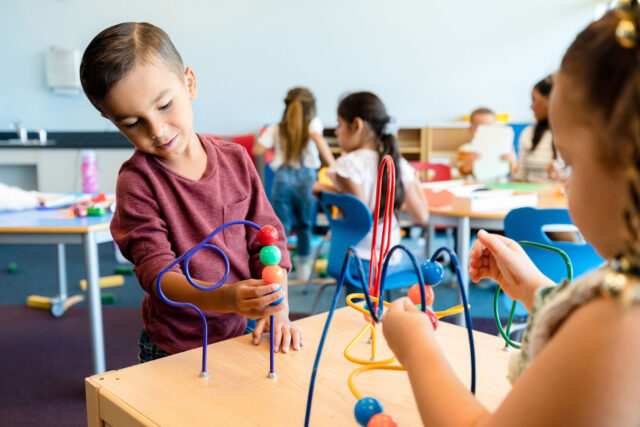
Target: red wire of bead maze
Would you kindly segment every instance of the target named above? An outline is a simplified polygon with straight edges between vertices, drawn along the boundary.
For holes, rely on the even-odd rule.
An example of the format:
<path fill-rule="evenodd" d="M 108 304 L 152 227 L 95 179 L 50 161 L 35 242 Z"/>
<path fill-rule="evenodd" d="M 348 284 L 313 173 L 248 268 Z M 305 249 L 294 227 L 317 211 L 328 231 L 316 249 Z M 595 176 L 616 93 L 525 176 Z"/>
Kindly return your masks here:
<path fill-rule="evenodd" d="M 389 252 L 390 246 L 392 227 L 392 222 L 394 211 L 395 187 L 396 183 L 395 166 L 391 155 L 385 155 L 380 164 L 378 173 L 375 209 L 374 214 L 372 244 L 369 271 L 369 291 L 371 295 L 380 298 L 379 291 L 381 276 L 381 272 L 384 260 Z M 377 237 L 379 221 L 380 197 L 383 183 L 382 180 L 385 169 L 387 170 L 387 187 L 382 236 L 380 248 L 380 259 L 377 258 Z M 374 309 L 377 310 L 377 303 L 374 303 Z"/>

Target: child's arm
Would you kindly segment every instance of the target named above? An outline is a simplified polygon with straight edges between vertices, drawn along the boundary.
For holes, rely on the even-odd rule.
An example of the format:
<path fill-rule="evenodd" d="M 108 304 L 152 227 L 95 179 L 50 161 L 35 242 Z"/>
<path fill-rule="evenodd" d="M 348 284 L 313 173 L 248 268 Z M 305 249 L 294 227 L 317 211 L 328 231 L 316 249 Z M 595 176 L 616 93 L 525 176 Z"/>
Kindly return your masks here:
<path fill-rule="evenodd" d="M 477 281 L 483 278 L 489 278 L 498 282 L 502 288 L 511 298 L 522 302 L 530 312 L 535 291 L 541 287 L 556 285 L 540 272 L 521 247 L 514 241 L 503 236 L 488 233 L 481 229 L 477 235 L 478 239 L 474 244 L 469 255 L 469 273 L 472 280 Z"/>
<path fill-rule="evenodd" d="M 253 146 L 252 151 L 253 155 L 257 157 L 262 155 L 267 151 L 267 147 L 266 147 L 258 142 L 256 142 Z"/>
<path fill-rule="evenodd" d="M 335 159 L 328 144 L 326 140 L 322 134 L 314 132 L 310 134 L 310 138 L 315 142 L 318 149 L 319 154 L 323 162 L 329 167 L 333 167 L 335 164 Z"/>
<path fill-rule="evenodd" d="M 499 408 L 493 413 L 487 412 L 461 382 L 448 364 L 427 316 L 414 307 L 406 297 L 393 302 L 383 317 L 383 332 L 389 345 L 407 371 L 424 425 L 453 426 L 485 426 L 592 425 L 638 425 L 640 421 L 640 383 L 636 380 L 640 375 L 640 340 L 636 339 L 640 331 L 640 307 L 622 308 L 619 300 L 597 299 L 578 309 L 566 320 L 516 383 Z"/>
<path fill-rule="evenodd" d="M 270 307 L 270 303 L 285 296 L 284 291 L 273 292 L 280 286 L 271 284 L 267 285 L 261 280 L 251 279 L 225 285 L 211 291 L 203 291 L 191 286 L 184 275 L 170 271 L 162 277 L 162 292 L 170 299 L 174 301 L 191 303 L 203 310 L 215 311 L 222 313 L 233 312 L 248 318 L 255 319 L 273 314 L 283 310 L 282 304 Z M 193 281 L 202 286 L 210 286 L 213 284 L 197 280 Z M 152 289 L 156 294 L 156 287 Z"/>
<path fill-rule="evenodd" d="M 433 328 L 427 316 L 415 307 L 408 298 L 402 298 L 393 302 L 383 316 L 383 333 L 390 348 L 407 371 L 424 426 L 425 425 L 444 426 L 448 425 L 465 426 L 474 425 L 480 420 L 488 415 L 488 411 L 481 405 L 461 382 L 451 368 L 437 342 Z"/>
<path fill-rule="evenodd" d="M 418 179 L 414 179 L 406 190 L 405 205 L 413 221 L 418 224 L 426 224 L 429 217 L 429 210 L 428 203 L 422 189 Z"/>

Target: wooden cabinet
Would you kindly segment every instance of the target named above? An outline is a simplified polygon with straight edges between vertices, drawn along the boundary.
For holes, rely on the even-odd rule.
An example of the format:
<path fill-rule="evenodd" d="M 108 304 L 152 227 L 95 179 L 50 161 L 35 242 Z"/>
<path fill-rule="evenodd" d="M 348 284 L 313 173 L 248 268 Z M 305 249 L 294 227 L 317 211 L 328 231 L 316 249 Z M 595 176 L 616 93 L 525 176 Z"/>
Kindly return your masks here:
<path fill-rule="evenodd" d="M 427 128 L 421 127 L 408 127 L 398 129 L 397 137 L 401 154 L 409 161 L 426 161 L 428 157 L 427 142 Z M 338 145 L 334 128 L 325 128 L 324 135 L 331 148 L 333 155 L 338 157 L 342 154 L 342 150 Z"/>
<path fill-rule="evenodd" d="M 471 140 L 471 135 L 469 131 L 469 123 L 465 122 L 454 122 L 440 125 L 433 125 L 425 128 L 426 137 L 425 150 L 426 154 L 423 161 L 439 163 L 446 163 L 454 167 L 457 159 L 457 148 Z"/>

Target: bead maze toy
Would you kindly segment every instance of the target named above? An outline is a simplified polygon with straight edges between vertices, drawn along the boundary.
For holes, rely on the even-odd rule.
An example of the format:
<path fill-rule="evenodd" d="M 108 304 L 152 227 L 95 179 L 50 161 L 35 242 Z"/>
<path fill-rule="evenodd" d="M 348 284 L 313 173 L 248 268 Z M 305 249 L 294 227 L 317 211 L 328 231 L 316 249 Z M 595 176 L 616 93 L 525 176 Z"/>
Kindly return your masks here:
<path fill-rule="evenodd" d="M 262 279 L 267 284 L 281 284 L 285 274 L 278 265 L 281 260 L 281 251 L 275 244 L 278 238 L 278 234 L 276 228 L 270 225 L 262 227 L 250 221 L 242 220 L 236 220 L 224 224 L 213 231 L 197 245 L 186 252 L 167 266 L 159 273 L 156 283 L 158 294 L 167 304 L 177 307 L 191 307 L 200 315 L 203 325 L 203 344 L 202 369 L 199 376 L 203 378 L 209 376 L 206 366 L 207 356 L 207 346 L 208 328 L 205 316 L 199 308 L 193 304 L 173 301 L 166 297 L 162 290 L 161 282 L 163 275 L 183 259 L 185 276 L 190 284 L 199 290 L 210 291 L 217 289 L 225 283 L 229 275 L 230 267 L 228 256 L 219 248 L 209 243 L 214 236 L 227 227 L 238 225 L 249 226 L 258 230 L 257 237 L 259 243 L 263 246 L 259 255 L 261 261 L 265 266 L 262 273 Z M 189 270 L 189 261 L 198 251 L 205 248 L 213 250 L 221 256 L 225 263 L 225 273 L 220 281 L 210 286 L 200 286 L 191 277 Z M 270 366 L 268 378 L 277 378 L 274 367 L 274 316 L 270 315 Z M 269 304 L 276 305 L 283 301 L 284 297 Z M 282 289 L 281 285 L 280 288 L 272 293 Z"/>
<path fill-rule="evenodd" d="M 440 312 L 433 312 L 430 307 L 434 299 L 432 288 L 441 282 L 443 275 L 443 268 L 435 261 L 440 253 L 447 252 L 455 266 L 458 282 L 462 283 L 460 265 L 456 255 L 452 250 L 443 247 L 437 250 L 430 259 L 419 266 L 415 257 L 403 244 L 390 248 L 395 187 L 395 168 L 392 158 L 388 155 L 383 158 L 379 168 L 374 218 L 380 210 L 381 191 L 384 184 L 384 172 L 387 171 L 385 206 L 379 258 L 374 244 L 371 250 L 368 287 L 365 281 L 363 264 L 355 248 L 351 246 L 346 254 L 338 283 L 317 351 L 310 382 L 305 415 L 305 426 L 309 425 L 315 381 L 324 344 L 351 259 L 355 260 L 362 293 L 351 294 L 347 296 L 347 305 L 364 314 L 368 323 L 345 348 L 344 355 L 351 362 L 362 365 L 351 373 L 348 379 L 348 385 L 357 402 L 354 409 L 355 418 L 360 425 L 372 427 L 398 425 L 390 414 L 386 414 L 380 401 L 372 397 L 363 397 L 354 386 L 354 378 L 362 373 L 372 370 L 404 370 L 395 357 L 384 360 L 376 360 L 376 326 L 381 320 L 384 307 L 390 304 L 383 299 L 386 274 L 389 262 L 394 252 L 400 250 L 410 258 L 414 268 L 418 282 L 411 287 L 409 294 L 411 299 L 427 317 L 435 329 L 439 318 L 464 312 L 469 341 L 471 360 L 471 392 L 475 394 L 475 354 L 470 313 L 466 295 L 463 286 L 459 287 L 463 304 Z M 350 353 L 352 348 L 368 331 L 371 338 L 371 360 L 364 360 L 353 357 Z M 377 242 L 379 221 L 374 220 L 372 241 Z M 354 303 L 354 299 L 365 300 L 364 307 Z"/>

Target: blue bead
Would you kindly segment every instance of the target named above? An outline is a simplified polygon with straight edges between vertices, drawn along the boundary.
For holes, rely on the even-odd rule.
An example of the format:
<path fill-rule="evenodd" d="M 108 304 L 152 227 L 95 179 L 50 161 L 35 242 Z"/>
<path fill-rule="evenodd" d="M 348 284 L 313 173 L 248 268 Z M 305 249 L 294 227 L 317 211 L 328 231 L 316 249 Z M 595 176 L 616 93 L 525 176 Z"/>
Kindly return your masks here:
<path fill-rule="evenodd" d="M 433 286 L 437 285 L 442 281 L 444 272 L 442 267 L 438 262 L 425 261 L 421 266 L 422 273 L 426 284 Z"/>
<path fill-rule="evenodd" d="M 270 306 L 274 306 L 279 304 L 280 303 L 284 300 L 284 295 L 283 297 L 271 303 L 270 302 Z M 281 286 L 276 290 L 267 294 L 268 295 L 273 294 L 271 293 L 277 292 L 283 288 Z"/>
<path fill-rule="evenodd" d="M 378 413 L 384 412 L 382 405 L 377 399 L 370 397 L 364 397 L 357 402 L 354 410 L 355 416 L 357 420 L 361 425 L 366 427 L 371 417 Z"/>

